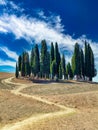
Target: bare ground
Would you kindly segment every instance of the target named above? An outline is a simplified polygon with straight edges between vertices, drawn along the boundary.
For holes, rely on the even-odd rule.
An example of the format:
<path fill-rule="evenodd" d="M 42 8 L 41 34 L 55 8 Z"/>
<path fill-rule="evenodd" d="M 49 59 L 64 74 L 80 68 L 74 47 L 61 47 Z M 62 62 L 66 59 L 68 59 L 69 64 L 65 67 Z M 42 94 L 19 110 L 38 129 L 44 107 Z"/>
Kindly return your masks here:
<path fill-rule="evenodd" d="M 3 79 L 2 82 L 4 85 L 8 85 L 6 84 L 11 85 L 9 84 L 13 85 L 11 84 L 16 85 L 20 86 L 14 90 L 11 90 L 11 93 L 15 94 L 17 96 L 22 96 L 22 98 L 25 97 L 25 98 L 29 98 L 29 100 L 32 99 L 30 100 L 34 99 L 33 100 L 35 99 L 36 101 L 41 103 L 41 105 L 38 109 L 38 111 L 39 109 L 41 114 L 41 112 L 45 113 L 45 110 L 40 109 L 44 106 L 42 106 L 44 103 L 45 107 L 47 105 L 49 105 L 49 107 L 52 106 L 52 109 L 55 110 L 54 112 L 51 111 L 50 113 L 47 106 L 47 109 L 46 109 L 48 112 L 47 114 L 39 115 L 35 116 L 35 118 L 33 114 L 31 117 L 30 117 L 21 121 L 17 121 L 16 123 L 6 125 L 2 128 L 1 129 L 2 130 L 19 130 L 21 127 L 26 126 L 29 124 L 33 123 L 31 122 L 36 122 L 41 120 L 42 119 L 46 118 L 47 120 L 47 118 L 58 117 L 62 115 L 66 115 L 70 113 L 74 113 L 75 112 L 74 109 L 69 108 L 62 105 L 59 105 L 52 102 L 50 102 L 46 100 L 39 97 L 34 96 L 30 96 L 26 94 L 24 94 L 20 92 L 21 90 L 26 88 L 30 86 L 30 85 L 28 86 L 24 84 L 18 83 L 14 83 L 10 81 L 14 78 L 10 78 L 6 79 Z M 55 108 L 58 108 L 58 110 L 57 113 Z M 33 108 L 34 112 L 37 110 Z M 13 102 L 17 101 L 17 98 L 15 101 L 11 101 Z M 37 105 L 39 106 L 38 102 Z M 23 114 L 22 114 L 23 116 L 25 115 Z M 34 105 L 36 104 L 35 102 Z M 38 112 L 36 113 L 38 114 Z M 10 114 L 12 114 L 11 112 Z M 2 125 L 0 126 L 2 127 Z M 27 115 L 27 112 L 26 113 Z M 2 121 L 2 118 L 1 119 Z"/>
<path fill-rule="evenodd" d="M 37 108 L 39 105 L 37 107 L 33 107 L 35 108 L 33 112 L 36 113 L 29 117 L 28 118 L 29 113 L 25 111 L 28 115 L 24 116 L 26 114 L 22 113 L 21 118 L 17 118 L 15 124 L 8 124 L 10 125 L 4 127 L 2 130 L 21 130 L 19 129 L 26 130 L 98 130 L 98 84 L 93 84 L 80 82 L 68 83 L 63 83 L 43 84 L 31 84 L 31 82 L 27 82 L 22 79 L 17 79 L 19 80 L 14 79 L 13 82 L 21 83 L 25 83 L 26 85 L 25 86 L 17 87 L 16 86 L 14 90 L 11 90 L 12 94 L 9 92 L 5 92 L 5 90 L 0 91 L 2 93 L 4 92 L 5 95 L 8 95 L 5 93 L 9 93 L 8 97 L 12 97 L 12 102 L 14 101 L 13 99 L 16 98 L 15 102 L 16 100 L 17 102 L 13 105 L 17 107 L 18 102 L 20 102 L 19 110 L 23 105 L 23 104 L 27 105 L 29 101 L 30 104 L 27 106 L 31 105 L 31 101 L 33 105 L 37 103 L 41 104 L 40 107 L 43 107 L 39 113 L 39 114 L 35 112 Z M 5 100 L 4 98 L 5 105 L 7 101 L 8 100 L 8 104 L 10 102 L 11 98 L 9 99 Z M 17 111 L 17 110 L 13 109 L 12 105 L 10 108 L 12 107 L 12 112 Z M 5 96 L 1 94 L 3 98 Z M 25 107 L 23 107 L 23 110 L 25 110 Z M 46 113 L 42 113 L 45 111 L 46 109 Z M 50 111 L 47 112 L 48 108 Z M 22 103 L 24 102 L 24 99 L 26 103 Z M 8 84 L 10 83 L 7 80 Z M 45 105 L 49 107 L 43 106 Z M 40 108 L 38 108 L 39 112 Z M 74 110 L 76 111 L 74 114 Z M 1 121 L 2 123 L 2 119 L 1 117 Z M 5 109 L 6 105 L 4 107 Z M 32 111 L 31 108 L 30 111 Z M 3 109 L 2 107 L 1 110 Z"/>
<path fill-rule="evenodd" d="M 63 116 L 56 118 L 54 118 L 51 120 L 48 119 L 38 123 L 39 125 L 34 124 L 30 125 L 23 130 L 33 130 L 31 129 L 38 130 L 39 126 L 40 128 L 40 130 L 98 130 L 98 84 L 82 83 L 66 84 L 62 84 L 58 83 L 60 84 L 47 84 L 30 87 L 23 90 L 23 92 L 32 95 L 36 95 L 46 99 L 49 101 L 69 107 L 78 109 L 77 113 L 67 117 L 63 115 Z M 38 92 L 37 90 L 38 88 Z"/>

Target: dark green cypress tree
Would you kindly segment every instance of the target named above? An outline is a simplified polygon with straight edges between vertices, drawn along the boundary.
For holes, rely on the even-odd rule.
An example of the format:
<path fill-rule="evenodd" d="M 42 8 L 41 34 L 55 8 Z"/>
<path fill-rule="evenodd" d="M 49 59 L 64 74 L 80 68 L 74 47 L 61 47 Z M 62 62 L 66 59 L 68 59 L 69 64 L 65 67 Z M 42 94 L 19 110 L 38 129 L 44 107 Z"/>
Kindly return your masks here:
<path fill-rule="evenodd" d="M 88 76 L 88 70 L 89 72 L 88 68 L 89 70 L 88 58 L 88 45 L 86 41 L 85 42 L 85 76 Z"/>
<path fill-rule="evenodd" d="M 24 53 L 24 57 L 25 69 L 25 76 L 30 75 L 30 69 L 29 60 L 29 56 L 28 52 L 26 52 Z"/>
<path fill-rule="evenodd" d="M 66 71 L 65 58 L 63 53 L 61 60 L 61 62 L 62 74 L 64 76 L 64 80 L 66 77 Z"/>
<path fill-rule="evenodd" d="M 30 67 L 31 73 L 35 74 L 34 73 L 34 69 L 33 67 L 34 59 L 34 49 L 33 47 L 31 51 L 30 62 Z"/>
<path fill-rule="evenodd" d="M 58 78 L 59 75 L 59 65 L 61 61 L 60 55 L 57 42 L 55 44 L 55 49 L 54 53 L 55 59 L 57 66 L 56 74 Z"/>
<path fill-rule="evenodd" d="M 59 79 L 62 79 L 62 67 L 60 62 L 59 67 Z"/>
<path fill-rule="evenodd" d="M 87 67 L 88 67 L 87 71 L 87 75 L 85 76 L 90 77 L 91 77 L 91 49 L 89 44 L 87 44 L 87 55 L 88 55 L 87 59 L 88 57 L 87 62 Z"/>
<path fill-rule="evenodd" d="M 83 50 L 81 48 L 80 56 L 81 68 L 81 76 L 85 77 L 83 76 L 85 76 L 85 70 L 84 61 L 84 57 Z"/>
<path fill-rule="evenodd" d="M 16 62 L 16 70 L 15 75 L 17 79 L 19 75 L 18 66 Z"/>
<path fill-rule="evenodd" d="M 50 65 L 54 59 L 54 46 L 52 41 L 51 45 L 50 54 Z"/>
<path fill-rule="evenodd" d="M 18 58 L 18 66 L 20 72 L 21 70 L 21 65 L 22 67 L 21 63 L 22 65 L 22 59 L 21 54 Z"/>
<path fill-rule="evenodd" d="M 39 54 L 38 45 L 36 43 L 34 50 L 34 51 L 33 64 L 32 62 L 33 66 L 34 75 L 38 75 L 40 71 L 40 63 Z"/>
<path fill-rule="evenodd" d="M 92 77 L 96 76 L 95 69 L 94 56 L 92 49 L 91 50 L 91 77 Z M 92 79 L 91 78 L 91 80 L 92 80 Z"/>
<path fill-rule="evenodd" d="M 88 77 L 91 82 L 92 80 L 92 79 L 95 75 L 96 77 L 96 72 L 94 60 L 94 55 L 91 47 L 90 44 L 88 44 L 85 40 L 85 76 Z"/>
<path fill-rule="evenodd" d="M 50 54 L 47 50 L 46 60 L 45 64 L 46 62 L 46 77 L 49 78 L 50 70 Z"/>
<path fill-rule="evenodd" d="M 45 40 L 42 40 L 41 45 L 41 51 L 40 64 L 40 70 L 42 77 L 46 77 L 48 72 L 50 69 L 50 63 L 49 65 L 50 60 L 50 56 L 47 50 L 47 45 Z M 48 62 L 48 60 L 49 60 L 49 61 Z M 48 68 L 48 69 L 47 70 L 47 68 Z"/>
<path fill-rule="evenodd" d="M 72 59 L 71 61 L 73 74 L 75 75 L 75 67 L 76 69 L 75 62 L 75 54 L 73 54 Z"/>
<path fill-rule="evenodd" d="M 25 53 L 23 51 L 22 56 L 22 62 L 21 67 L 22 65 L 21 72 L 21 76 L 25 76 L 25 60 L 24 62 L 25 57 Z"/>
<path fill-rule="evenodd" d="M 51 62 L 53 63 L 50 65 L 50 69 L 51 77 L 53 80 L 57 69 L 56 61 L 55 60 Z"/>
<path fill-rule="evenodd" d="M 50 51 L 50 73 L 51 71 L 51 65 L 54 60 L 54 46 L 52 41 Z"/>
<path fill-rule="evenodd" d="M 72 67 L 71 66 L 69 62 L 68 63 L 66 67 L 66 73 L 68 78 L 72 79 L 73 77 Z"/>
<path fill-rule="evenodd" d="M 91 47 L 89 43 L 88 46 L 88 51 L 89 57 L 88 55 L 89 60 L 88 58 L 89 69 L 88 73 L 89 81 L 92 81 L 92 79 L 95 75 L 96 77 L 95 70 L 95 66 L 94 59 L 94 55 Z"/>
<path fill-rule="evenodd" d="M 75 44 L 74 53 L 72 57 L 72 69 L 75 76 L 76 74 L 77 78 L 80 77 L 81 71 L 80 57 L 80 48 L 78 43 Z"/>

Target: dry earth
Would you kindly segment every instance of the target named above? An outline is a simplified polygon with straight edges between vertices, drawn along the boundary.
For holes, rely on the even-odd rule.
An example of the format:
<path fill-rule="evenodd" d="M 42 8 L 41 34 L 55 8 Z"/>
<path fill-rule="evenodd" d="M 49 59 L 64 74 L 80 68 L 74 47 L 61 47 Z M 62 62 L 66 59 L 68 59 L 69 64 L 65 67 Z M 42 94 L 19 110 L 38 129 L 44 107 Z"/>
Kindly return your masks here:
<path fill-rule="evenodd" d="M 39 125 L 33 124 L 24 129 L 25 130 L 30 130 L 35 129 L 33 130 L 38 130 L 38 129 L 40 125 L 40 130 L 98 130 L 98 84 L 85 83 L 81 82 L 74 82 L 73 84 L 71 83 L 63 84 L 65 83 L 54 84 L 54 82 L 51 86 L 51 84 L 43 84 L 27 88 L 22 91 L 23 92 L 32 95 L 41 96 L 39 97 L 44 98 L 48 100 L 68 107 L 75 108 L 77 109 L 77 113 L 67 117 L 63 115 L 63 116 L 56 118 L 54 118 L 51 120 L 48 119 L 41 122 L 39 122 Z"/>
<path fill-rule="evenodd" d="M 13 83 L 11 80 L 14 78 L 7 78 L 9 79 L 4 79 L 0 82 L 3 84 L 8 86 L 11 85 L 19 86 L 14 88 L 16 89 L 9 91 L 11 92 L 7 91 L 10 93 L 7 98 L 7 102 L 8 101 L 5 105 L 4 103 L 2 108 L 1 109 L 1 110 L 5 109 L 4 114 L 2 111 L 1 120 L 1 130 L 17 130 L 21 129 L 29 124 L 32 124 L 33 122 L 37 122 L 44 119 L 44 118 L 49 119 L 54 117 L 58 117 L 62 115 L 66 115 L 70 113 L 74 113 L 75 112 L 74 109 L 68 108 L 62 105 L 59 105 L 52 102 L 50 102 L 46 100 L 39 97 L 34 96 L 30 96 L 26 94 L 21 93 L 20 91 L 23 89 L 31 86 L 31 84 L 27 85 L 19 83 Z M 26 101 L 28 98 L 28 102 L 31 104 L 33 103 L 33 114 L 31 112 L 32 112 L 31 108 L 29 111 L 21 112 L 25 110 L 25 106 L 23 107 L 22 103 L 24 104 L 24 100 Z M 16 123 L 8 122 L 10 120 L 15 121 L 16 115 L 17 112 L 17 116 L 18 115 L 22 116 L 28 119 L 22 119 L 21 121 L 21 118 L 16 121 Z M 13 94 L 17 96 L 22 96 L 19 98 L 19 102 L 18 99 L 15 97 L 10 97 L 11 94 Z M 27 115 L 32 114 L 30 117 L 25 117 L 25 113 Z M 3 128 L 2 126 L 3 122 L 7 124 Z M 2 95 L 2 90 L 1 93 L 1 97 L 5 98 L 4 97 L 4 95 Z M 5 99 L 0 98 L 5 102 L 6 101 L 6 97 Z M 23 98 L 22 102 L 21 102 L 21 98 Z M 34 99 L 33 100 L 31 103 L 30 100 Z M 10 107 L 11 111 L 10 113 L 9 109 Z M 3 117 L 5 113 L 5 115 L 8 115 L 4 117 Z M 3 93 L 6 95 L 7 95 L 7 93 Z M 22 107 L 22 109 L 19 108 L 20 107 Z M 25 98 L 27 98 L 27 99 L 23 99 Z M 19 103 L 19 104 L 17 103 L 18 101 Z M 17 106 L 17 104 L 18 105 L 18 109 Z M 28 109 L 27 107 L 26 111 Z M 33 115 L 35 114 L 36 112 L 36 115 Z M 17 109 L 19 110 L 18 112 Z M 47 114 L 44 113 L 46 112 Z M 37 114 L 40 113 L 39 115 Z M 2 103 L 2 101 L 0 102 Z M 0 105 L 2 106 L 2 104 Z M 12 118 L 11 116 L 12 114 Z M 14 118 L 13 116 L 14 114 Z M 8 117 L 8 119 L 6 118 Z M 14 99 L 16 100 L 13 100 Z M 16 109 L 13 109 L 14 108 Z M 10 119 L 9 118 L 10 116 Z M 7 119 L 7 122 L 6 120 Z"/>
<path fill-rule="evenodd" d="M 13 79 L 11 82 L 8 78 L 8 80 L 5 80 L 4 86 L 0 86 L 0 114 L 1 128 L 3 123 L 6 126 L 1 129 L 2 130 L 54 130 L 98 130 L 98 84 L 93 84 L 80 82 L 66 83 L 38 84 L 34 84 L 29 81 L 26 80 L 28 79 Z M 2 79 L 10 77 L 3 77 L 1 76 Z M 9 90 L 8 86 L 14 86 L 10 88 Z M 2 87 L 7 88 L 2 90 Z M 18 82 L 17 86 L 14 84 Z"/>

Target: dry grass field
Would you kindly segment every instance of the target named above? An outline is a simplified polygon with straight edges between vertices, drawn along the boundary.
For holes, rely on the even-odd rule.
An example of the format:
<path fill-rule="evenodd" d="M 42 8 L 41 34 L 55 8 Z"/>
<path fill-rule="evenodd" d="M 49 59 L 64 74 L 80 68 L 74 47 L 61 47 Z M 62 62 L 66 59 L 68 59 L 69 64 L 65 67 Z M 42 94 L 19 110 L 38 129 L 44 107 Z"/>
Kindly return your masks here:
<path fill-rule="evenodd" d="M 17 96 L 13 94 L 9 91 L 12 89 L 7 86 L 0 83 L 0 128 L 6 124 L 7 124 L 23 120 L 30 117 L 30 116 L 34 116 L 46 113 L 55 112 L 53 111 L 57 111 L 61 110 L 57 107 L 53 105 L 48 105 L 46 104 L 33 99 L 29 98 L 22 97 L 21 95 L 17 95 Z M 3 78 L 7 78 L 14 75 L 4 74 L 3 75 L 4 77 L 1 76 L 0 78 L 5 79 Z"/>
<path fill-rule="evenodd" d="M 13 81 L 11 82 L 25 84 L 26 88 L 25 88 L 20 92 L 24 94 L 22 96 L 21 94 L 15 95 L 12 91 L 14 86 L 14 89 L 17 89 L 16 85 L 14 85 L 10 84 L 11 88 L 1 83 L 0 84 L 0 129 L 3 130 L 55 130 L 98 130 L 98 84 L 84 83 L 83 82 L 57 83 L 34 84 L 29 81 L 26 79 L 13 79 Z M 21 128 L 17 129 L 13 128 L 6 129 L 2 129 L 1 127 L 7 124 L 11 124 L 15 122 L 19 125 L 19 121 L 21 125 L 23 123 L 20 121 L 27 119 L 28 121 L 29 117 L 36 117 L 36 119 L 38 115 L 42 115 L 50 113 L 51 115 L 57 112 L 61 111 L 61 109 L 55 105 L 46 103 L 39 100 L 35 98 L 37 97 L 41 98 L 44 102 L 44 98 L 47 102 L 50 102 L 71 108 L 75 110 L 77 112 L 66 114 L 62 114 L 58 116 L 47 116 L 51 118 L 46 118 L 46 117 L 36 121 L 36 122 L 31 121 L 31 123 L 30 124 L 22 125 Z M 14 75 L 10 74 L 0 73 L 0 83 L 2 79 L 7 78 Z M 29 97 L 35 97 L 34 99 Z"/>
<path fill-rule="evenodd" d="M 41 114 L 45 113 L 52 112 L 59 110 L 60 109 L 54 106 L 45 104 L 35 100 L 29 98 L 25 98 L 20 95 L 21 96 L 16 96 L 7 91 L 2 91 L 4 90 L 0 91 L 0 123 L 4 123 L 4 124 L 15 121 L 20 120 L 22 120 L 27 118 L 31 116 L 32 115 Z"/>
<path fill-rule="evenodd" d="M 50 84 L 46 84 L 34 86 L 24 89 L 23 92 L 28 94 L 33 95 L 39 96 L 53 102 L 64 105 L 68 107 L 75 108 L 77 111 L 77 113 L 70 116 L 62 116 L 57 118 L 49 119 L 42 121 L 39 122 L 39 126 L 35 124 L 32 124 L 32 126 L 28 126 L 28 128 L 23 129 L 26 130 L 30 130 L 35 129 L 33 130 L 38 130 L 38 129 L 40 125 L 40 130 L 98 130 L 98 84 L 82 83 L 83 82 L 79 83 L 75 82 L 77 83 L 66 83 L 68 84 L 61 83 L 55 84 L 57 83 Z"/>

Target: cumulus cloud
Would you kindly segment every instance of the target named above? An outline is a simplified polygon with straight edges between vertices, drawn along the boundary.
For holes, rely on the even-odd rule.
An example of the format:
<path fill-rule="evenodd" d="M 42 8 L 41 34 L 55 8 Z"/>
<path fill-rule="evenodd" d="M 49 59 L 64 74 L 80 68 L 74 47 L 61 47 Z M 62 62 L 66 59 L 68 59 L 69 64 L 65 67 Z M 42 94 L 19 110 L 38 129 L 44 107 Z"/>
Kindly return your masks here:
<path fill-rule="evenodd" d="M 14 52 L 8 49 L 7 47 L 3 46 L 1 48 L 0 46 L 0 50 L 4 52 L 8 57 L 17 61 L 18 57 L 18 55 Z"/>

